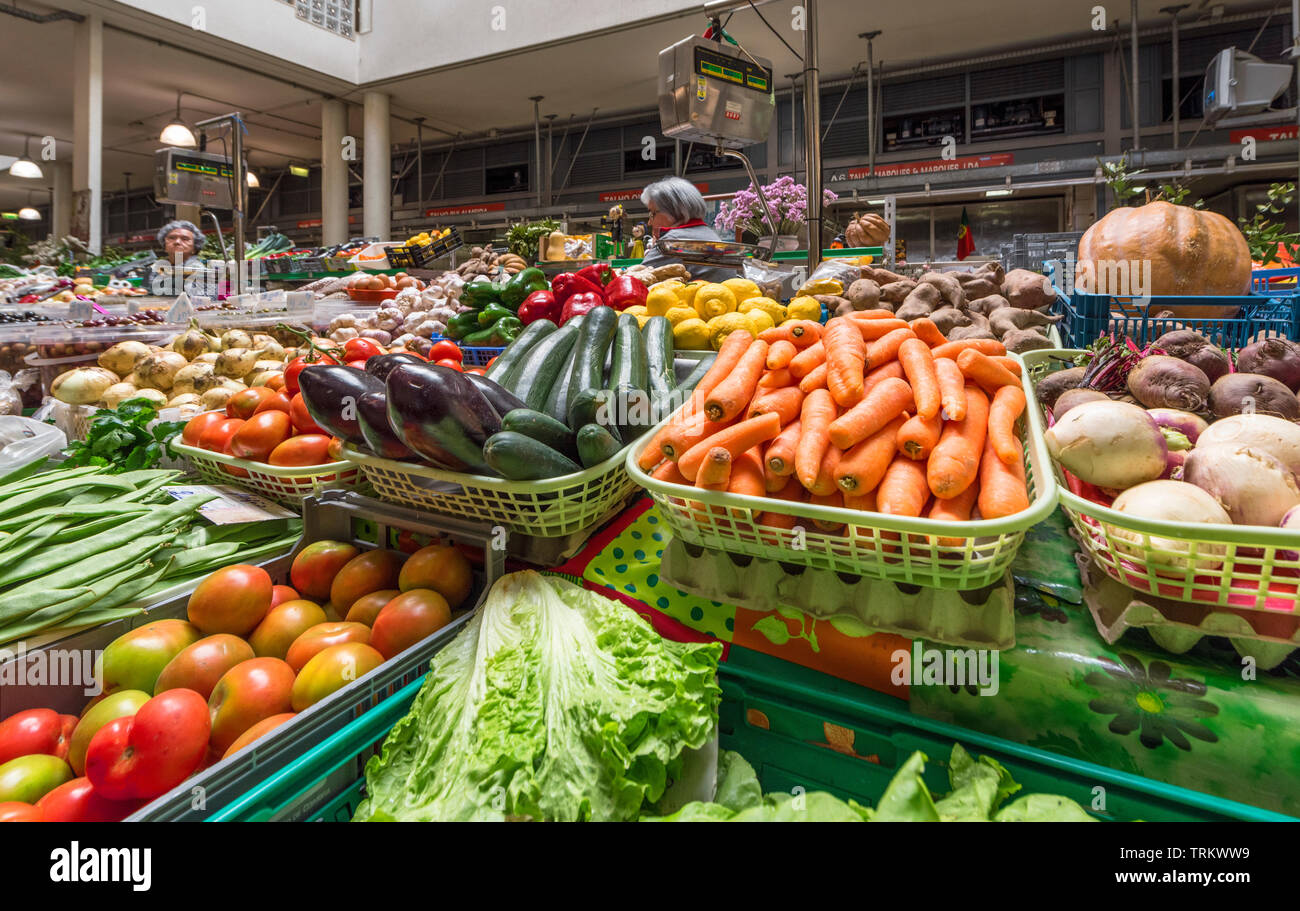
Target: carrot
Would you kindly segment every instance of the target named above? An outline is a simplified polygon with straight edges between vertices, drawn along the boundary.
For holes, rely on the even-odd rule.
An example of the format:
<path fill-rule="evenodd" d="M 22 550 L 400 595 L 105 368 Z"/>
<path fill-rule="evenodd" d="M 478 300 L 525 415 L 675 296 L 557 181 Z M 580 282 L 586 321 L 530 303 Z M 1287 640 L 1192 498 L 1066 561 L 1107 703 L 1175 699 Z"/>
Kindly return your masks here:
<path fill-rule="evenodd" d="M 665 482 L 685 485 L 689 485 L 692 483 L 682 476 L 677 467 L 676 463 L 670 460 L 665 460 L 652 472 L 651 476 L 657 480 Z"/>
<path fill-rule="evenodd" d="M 973 484 L 962 493 L 951 499 L 936 498 L 927 514 L 927 518 L 947 522 L 966 522 L 970 520 L 980 485 Z M 940 537 L 936 541 L 941 547 L 963 547 L 964 538 Z"/>
<path fill-rule="evenodd" d="M 1015 514 L 1029 508 L 1029 499 L 1023 464 L 1019 453 L 1020 445 L 1019 440 L 1013 440 L 1018 453 L 1014 462 L 1009 464 L 1000 457 L 991 436 L 986 442 L 980 470 L 978 504 L 981 516 L 986 519 L 994 519 Z"/>
<path fill-rule="evenodd" d="M 764 460 L 774 474 L 783 477 L 788 477 L 794 474 L 795 468 L 795 449 L 800 435 L 801 421 L 795 420 L 783 429 L 779 435 L 770 443 L 765 453 Z"/>
<path fill-rule="evenodd" d="M 958 354 L 957 365 L 968 380 L 976 382 L 990 395 L 994 394 L 998 388 L 1005 386 L 1020 386 L 1020 379 L 994 361 L 988 356 L 977 350 L 969 349 Z"/>
<path fill-rule="evenodd" d="M 766 329 L 759 333 L 758 338 L 770 344 L 783 340 L 789 341 L 801 350 L 816 343 L 822 337 L 823 327 L 819 322 L 812 320 L 798 320 L 786 322 L 779 326 Z"/>
<path fill-rule="evenodd" d="M 932 348 L 945 344 L 948 340 L 930 318 L 920 318 L 911 321 L 908 325 L 920 340 Z"/>
<path fill-rule="evenodd" d="M 906 421 L 898 433 L 896 443 L 897 451 L 910 458 L 918 461 L 927 459 L 940 439 L 943 422 L 939 415 L 927 419 L 918 414 Z"/>
<path fill-rule="evenodd" d="M 759 525 L 786 530 L 791 530 L 801 520 L 797 517 L 788 513 L 765 511 L 759 515 L 756 521 Z M 795 477 L 787 477 L 785 486 L 775 493 L 770 494 L 770 498 L 780 500 L 799 503 L 804 501 L 807 493 Z M 768 543 L 776 543 L 774 540 Z"/>
<path fill-rule="evenodd" d="M 832 423 L 829 432 L 830 441 L 845 451 L 875 433 L 906 409 L 913 408 L 912 389 L 904 380 L 889 378 L 879 383 L 863 400 Z"/>
<path fill-rule="evenodd" d="M 838 487 L 848 495 L 859 496 L 876 488 L 895 455 L 897 437 L 901 428 L 905 426 L 905 416 L 900 415 L 871 436 L 863 440 L 844 453 L 835 470 L 834 479 Z"/>
<path fill-rule="evenodd" d="M 678 470 L 693 482 L 708 452 L 716 447 L 722 447 L 732 454 L 733 464 L 739 455 L 756 445 L 776 437 L 781 430 L 779 417 L 772 412 L 761 415 L 729 426 L 696 444 L 686 451 L 678 461 Z"/>
<path fill-rule="evenodd" d="M 843 496 L 844 508 L 872 512 L 877 512 L 877 499 L 875 490 L 860 494 L 856 493 L 851 494 L 846 492 Z"/>
<path fill-rule="evenodd" d="M 828 373 L 829 369 L 827 364 L 823 362 L 820 364 L 802 379 L 798 381 L 798 388 L 806 394 L 815 389 L 827 388 Z"/>
<path fill-rule="evenodd" d="M 954 360 L 947 358 L 935 358 L 935 367 L 941 394 L 941 415 L 946 420 L 960 421 L 964 419 L 966 411 L 965 378 Z"/>
<path fill-rule="evenodd" d="M 797 380 L 793 377 L 788 368 L 766 371 L 760 379 L 758 385 L 759 389 L 775 389 L 799 384 Z"/>
<path fill-rule="evenodd" d="M 788 476 L 775 474 L 772 469 L 764 453 L 763 464 L 763 468 L 766 493 L 770 496 L 784 488 L 789 480 Z"/>
<path fill-rule="evenodd" d="M 715 422 L 708 420 L 701 410 L 692 418 L 674 428 L 663 440 L 660 448 L 663 456 L 674 461 L 678 460 L 688 449 L 717 432 L 729 426 L 731 422 Z"/>
<path fill-rule="evenodd" d="M 792 530 L 798 520 L 796 516 L 786 513 L 764 511 L 758 515 L 757 524 L 772 528 L 784 530 Z M 775 536 L 763 535 L 765 542 L 773 544 L 777 543 Z"/>
<path fill-rule="evenodd" d="M 819 470 L 813 484 L 808 491 L 815 496 L 828 496 L 838 489 L 835 474 L 843 455 L 842 451 L 832 445 L 827 447 Z"/>
<path fill-rule="evenodd" d="M 902 342 L 908 339 L 917 338 L 910 328 L 903 327 L 892 331 L 869 345 L 867 355 L 866 362 L 868 369 L 874 369 L 895 359 Z"/>
<path fill-rule="evenodd" d="M 854 320 L 864 341 L 869 342 L 875 341 L 896 330 L 908 328 L 908 324 L 902 320 L 896 319 L 872 319 L 868 320 Z"/>
<path fill-rule="evenodd" d="M 929 498 L 929 491 L 926 485 L 926 471 L 924 465 L 899 454 L 890 463 L 876 491 L 878 511 L 884 514 L 915 517 L 920 516 Z"/>
<path fill-rule="evenodd" d="M 751 338 L 748 350 L 744 353 L 728 377 L 718 384 L 710 393 L 704 403 L 704 410 L 709 419 L 716 421 L 729 420 L 739 415 L 752 399 L 764 366 L 768 347 L 767 343 Z"/>
<path fill-rule="evenodd" d="M 1003 386 L 997 390 L 989 407 L 988 428 L 988 436 L 999 458 L 1009 465 L 1020 461 L 1022 454 L 1015 430 L 1015 423 L 1026 407 L 1026 398 L 1020 386 Z"/>
<path fill-rule="evenodd" d="M 870 320 L 893 319 L 895 318 L 893 311 L 881 308 L 861 311 L 855 311 L 847 315 L 856 320 Z"/>
<path fill-rule="evenodd" d="M 885 379 L 890 377 L 904 379 L 905 375 L 902 365 L 896 360 L 890 362 L 867 373 L 864 379 L 864 395 Z"/>
<path fill-rule="evenodd" d="M 978 386 L 968 385 L 966 389 L 967 416 L 961 421 L 951 421 L 946 423 L 939 441 L 926 464 L 926 475 L 930 490 L 940 499 L 950 499 L 959 495 L 976 481 L 987 431 L 988 399 Z"/>
<path fill-rule="evenodd" d="M 789 363 L 788 368 L 792 376 L 797 380 L 804 377 L 819 365 L 825 362 L 826 357 L 824 344 L 820 341 L 803 350 Z"/>
<path fill-rule="evenodd" d="M 913 392 L 917 414 L 926 419 L 933 419 L 939 415 L 941 404 L 941 394 L 932 356 L 926 343 L 918 338 L 904 339 L 898 350 L 898 361 L 902 366 Z"/>
<path fill-rule="evenodd" d="M 730 452 L 722 447 L 714 447 L 708 451 L 695 479 L 696 486 L 701 488 L 725 490 L 731 474 L 732 466 L 732 457 Z"/>
<path fill-rule="evenodd" d="M 1005 347 L 1001 342 L 990 339 L 964 339 L 955 341 L 950 341 L 932 350 L 933 358 L 949 358 L 956 359 L 961 352 L 969 349 L 973 349 L 991 356 L 1000 356 L 1006 353 Z"/>
<path fill-rule="evenodd" d="M 761 458 L 755 448 L 751 448 L 733 459 L 731 475 L 726 488 L 728 492 L 755 497 L 764 497 L 766 493 Z"/>
<path fill-rule="evenodd" d="M 828 431 L 837 414 L 837 409 L 828 390 L 817 389 L 807 395 L 802 405 L 800 435 L 795 447 L 795 473 L 805 488 L 811 489 L 816 482 L 826 450 L 830 445 Z"/>
<path fill-rule="evenodd" d="M 826 352 L 827 388 L 838 405 L 848 407 L 861 401 L 866 353 L 866 343 L 853 321 L 837 317 L 828 323 L 823 338 L 823 344 Z"/>
<path fill-rule="evenodd" d="M 760 414 L 771 412 L 778 415 L 782 428 L 799 417 L 804 393 L 797 387 L 787 387 L 755 397 L 751 403 L 746 416 L 750 418 Z"/>
<path fill-rule="evenodd" d="M 798 352 L 793 342 L 783 339 L 770 344 L 766 364 L 769 370 L 778 370 L 787 367 L 789 363 Z"/>
<path fill-rule="evenodd" d="M 837 490 L 833 489 L 829 494 L 821 495 L 814 494 L 809 500 L 810 505 L 829 507 L 839 509 L 844 508 L 843 495 Z M 833 534 L 841 532 L 845 527 L 845 523 L 829 521 L 818 519 L 813 519 L 813 524 L 816 529 L 824 533 Z"/>
<path fill-rule="evenodd" d="M 1019 378 L 1022 374 L 1021 362 L 1009 356 L 994 356 L 990 359 L 1007 369 L 1007 370 Z"/>

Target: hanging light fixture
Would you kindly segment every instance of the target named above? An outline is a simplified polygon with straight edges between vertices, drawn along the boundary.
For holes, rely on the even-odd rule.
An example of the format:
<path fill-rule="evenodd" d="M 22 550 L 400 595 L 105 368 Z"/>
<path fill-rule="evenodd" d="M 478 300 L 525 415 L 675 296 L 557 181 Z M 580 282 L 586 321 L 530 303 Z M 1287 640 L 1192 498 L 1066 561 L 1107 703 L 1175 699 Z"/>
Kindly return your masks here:
<path fill-rule="evenodd" d="M 25 137 L 24 154 L 13 162 L 9 169 L 9 174 L 14 177 L 30 179 L 39 179 L 43 177 L 43 173 L 39 166 L 28 156 L 30 137 Z"/>
<path fill-rule="evenodd" d="M 198 144 L 193 132 L 182 120 L 180 104 L 183 93 L 178 92 L 176 117 L 163 128 L 160 135 L 160 141 L 169 146 L 184 148 L 194 148 Z"/>
<path fill-rule="evenodd" d="M 28 203 L 24 207 L 20 209 L 18 215 L 21 220 L 36 221 L 42 220 L 40 212 L 31 205 L 31 193 L 29 190 L 28 197 Z"/>
<path fill-rule="evenodd" d="M 309 169 L 306 165 L 290 164 L 289 169 L 290 174 L 296 177 L 303 178 L 309 177 L 310 173 Z"/>
<path fill-rule="evenodd" d="M 246 183 L 249 188 L 260 188 L 260 182 L 256 174 L 249 169 L 246 173 Z"/>

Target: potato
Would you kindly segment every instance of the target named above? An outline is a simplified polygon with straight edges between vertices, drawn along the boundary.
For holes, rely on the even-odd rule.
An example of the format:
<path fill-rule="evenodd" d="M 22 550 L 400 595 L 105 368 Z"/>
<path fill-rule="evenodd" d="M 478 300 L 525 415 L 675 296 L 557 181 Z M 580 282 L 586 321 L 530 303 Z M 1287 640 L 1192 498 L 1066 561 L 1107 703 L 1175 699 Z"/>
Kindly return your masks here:
<path fill-rule="evenodd" d="M 896 282 L 888 283 L 884 285 L 877 285 L 880 289 L 880 300 L 888 303 L 901 304 L 918 284 L 910 279 Z"/>
<path fill-rule="evenodd" d="M 1013 307 L 1024 309 L 1037 309 L 1051 305 L 1055 299 L 1055 295 L 1047 276 L 1022 269 L 1016 269 L 1007 273 L 1002 288 L 1002 294 Z"/>
<path fill-rule="evenodd" d="M 239 348 L 228 348 L 219 355 L 215 367 L 216 373 L 227 377 L 236 378 L 243 377 L 252 371 L 258 359 L 257 352 L 250 348 L 243 347 Z"/>
<path fill-rule="evenodd" d="M 251 336 L 242 330 L 234 329 L 223 333 L 220 339 L 222 352 L 233 348 L 238 349 L 248 349 L 253 347 L 253 341 Z"/>
<path fill-rule="evenodd" d="M 854 309 L 859 311 L 876 308 L 881 298 L 881 288 L 876 282 L 870 279 L 860 279 L 853 282 L 845 292 L 844 297 L 852 303 Z"/>
<path fill-rule="evenodd" d="M 130 340 L 119 342 L 100 354 L 97 360 L 98 365 L 113 372 L 119 376 L 124 376 L 132 372 L 137 362 L 151 354 L 150 347 L 140 342 Z"/>
<path fill-rule="evenodd" d="M 173 351 L 165 351 L 152 354 L 143 359 L 137 364 L 134 372 L 139 378 L 141 387 L 153 388 L 165 392 L 172 388 L 175 375 L 188 364 L 184 356 Z"/>

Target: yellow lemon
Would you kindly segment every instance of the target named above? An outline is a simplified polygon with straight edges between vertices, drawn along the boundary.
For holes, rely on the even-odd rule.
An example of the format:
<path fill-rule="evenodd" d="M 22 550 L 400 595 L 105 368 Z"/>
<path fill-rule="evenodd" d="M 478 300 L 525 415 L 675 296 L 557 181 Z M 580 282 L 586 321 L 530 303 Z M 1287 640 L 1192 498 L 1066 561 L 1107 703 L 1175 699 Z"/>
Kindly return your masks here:
<path fill-rule="evenodd" d="M 798 289 L 797 294 L 801 296 L 826 295 L 843 295 L 844 287 L 840 281 L 832 279 L 817 279 L 806 282 Z"/>
<path fill-rule="evenodd" d="M 650 314 L 646 305 L 634 305 L 625 308 L 622 312 L 634 315 L 640 318 L 648 318 Z"/>
<path fill-rule="evenodd" d="M 755 327 L 755 334 L 759 333 L 769 328 L 773 328 L 776 324 L 770 315 L 766 312 L 760 309 L 755 309 L 739 314 L 750 320 L 751 324 Z"/>
<path fill-rule="evenodd" d="M 770 298 L 761 296 L 744 300 L 738 305 L 737 312 L 744 313 L 749 313 L 753 311 L 760 311 L 766 314 L 774 324 L 778 324 L 786 320 L 786 308 L 776 301 Z"/>
<path fill-rule="evenodd" d="M 707 327 L 709 332 L 709 342 L 714 350 L 718 350 L 728 335 L 735 331 L 746 331 L 752 336 L 757 336 L 757 331 L 753 322 L 748 316 L 733 312 L 718 316 L 710 320 Z"/>
<path fill-rule="evenodd" d="M 678 297 L 679 304 L 686 307 L 694 307 L 694 301 L 696 293 L 708 283 L 698 280 L 683 284 L 679 284 L 674 290 Z"/>
<path fill-rule="evenodd" d="M 646 298 L 645 311 L 651 315 L 667 315 L 668 311 L 679 305 L 679 298 L 672 287 L 661 283 L 651 288 Z"/>
<path fill-rule="evenodd" d="M 691 308 L 677 306 L 668 310 L 664 315 L 674 327 L 686 320 L 697 319 L 699 315 Z"/>
<path fill-rule="evenodd" d="M 821 304 L 812 297 L 804 296 L 798 296 L 792 300 L 786 308 L 787 319 L 794 320 L 810 320 L 819 321 L 821 316 L 822 308 Z"/>
<path fill-rule="evenodd" d="M 690 318 L 682 321 L 674 326 L 673 333 L 675 347 L 685 350 L 708 350 L 711 343 L 710 331 L 709 327 L 704 321 L 697 318 Z"/>
<path fill-rule="evenodd" d="M 694 308 L 701 319 L 708 320 L 718 316 L 733 312 L 737 309 L 737 300 L 732 290 L 721 284 L 706 284 L 696 292 L 694 300 Z"/>
<path fill-rule="evenodd" d="M 731 290 L 739 303 L 748 299 L 761 296 L 762 292 L 758 285 L 751 280 L 737 277 L 725 280 L 722 284 Z"/>

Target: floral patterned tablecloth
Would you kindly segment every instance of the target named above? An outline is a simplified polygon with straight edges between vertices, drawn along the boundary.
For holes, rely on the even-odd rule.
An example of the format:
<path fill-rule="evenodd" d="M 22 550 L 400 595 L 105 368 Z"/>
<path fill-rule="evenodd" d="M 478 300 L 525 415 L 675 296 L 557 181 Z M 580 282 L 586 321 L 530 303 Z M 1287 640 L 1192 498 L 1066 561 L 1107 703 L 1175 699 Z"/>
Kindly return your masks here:
<path fill-rule="evenodd" d="M 731 647 L 753 649 L 907 701 L 913 713 L 1132 773 L 1289 814 L 1300 814 L 1300 661 L 1294 656 L 1268 672 L 1239 657 L 1226 640 L 1206 638 L 1184 655 L 1168 655 L 1142 630 L 1130 630 L 1116 645 L 1106 645 L 1081 601 L 1082 590 L 1065 526 L 1058 516 L 1031 532 L 1015 568 L 1016 648 L 1000 652 L 997 695 L 979 695 L 976 686 L 915 685 L 898 677 L 894 655 L 913 646 L 909 639 L 848 624 L 816 620 L 790 608 L 759 612 L 690 595 L 660 579 L 660 558 L 671 534 L 648 499 L 640 499 L 592 540 L 584 551 L 555 571 L 629 604 L 665 635 L 683 640 L 717 639 Z"/>

